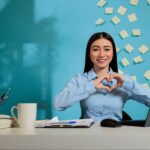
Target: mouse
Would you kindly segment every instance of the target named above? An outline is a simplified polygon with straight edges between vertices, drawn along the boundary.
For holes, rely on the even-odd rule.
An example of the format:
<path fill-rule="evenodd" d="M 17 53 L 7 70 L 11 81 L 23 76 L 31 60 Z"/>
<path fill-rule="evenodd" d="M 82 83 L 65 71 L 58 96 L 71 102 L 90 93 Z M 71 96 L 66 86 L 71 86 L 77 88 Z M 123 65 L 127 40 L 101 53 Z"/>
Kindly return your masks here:
<path fill-rule="evenodd" d="M 102 127 L 120 127 L 121 126 L 121 122 L 119 121 L 113 120 L 115 119 L 105 118 L 107 119 L 102 120 L 100 124 Z"/>

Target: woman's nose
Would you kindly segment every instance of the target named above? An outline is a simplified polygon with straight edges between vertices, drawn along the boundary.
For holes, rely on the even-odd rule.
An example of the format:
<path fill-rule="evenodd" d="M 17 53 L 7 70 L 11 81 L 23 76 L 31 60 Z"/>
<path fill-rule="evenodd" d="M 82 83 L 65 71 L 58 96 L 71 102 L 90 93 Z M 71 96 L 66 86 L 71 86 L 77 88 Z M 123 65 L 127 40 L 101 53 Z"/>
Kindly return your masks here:
<path fill-rule="evenodd" d="M 102 50 L 99 51 L 99 56 L 102 57 L 104 56 L 104 51 Z"/>

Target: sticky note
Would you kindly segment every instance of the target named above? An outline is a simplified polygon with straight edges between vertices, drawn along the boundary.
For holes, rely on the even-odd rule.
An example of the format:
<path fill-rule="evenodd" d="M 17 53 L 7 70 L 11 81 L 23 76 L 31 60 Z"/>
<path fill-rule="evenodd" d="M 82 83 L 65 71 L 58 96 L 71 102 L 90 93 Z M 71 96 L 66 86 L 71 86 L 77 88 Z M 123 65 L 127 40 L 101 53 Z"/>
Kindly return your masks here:
<path fill-rule="evenodd" d="M 149 70 L 144 73 L 144 77 L 149 80 L 150 78 L 150 70 Z"/>
<path fill-rule="evenodd" d="M 120 15 L 124 15 L 125 14 L 127 10 L 124 6 L 120 6 L 117 11 Z"/>
<path fill-rule="evenodd" d="M 106 3 L 106 0 L 100 0 L 97 4 L 97 6 L 102 7 L 105 5 L 106 5 L 107 1 Z"/>
<path fill-rule="evenodd" d="M 139 49 L 139 51 L 143 54 L 145 54 L 149 49 L 146 45 L 142 45 Z"/>
<path fill-rule="evenodd" d="M 120 48 L 116 47 L 117 54 L 120 50 Z"/>
<path fill-rule="evenodd" d="M 136 81 L 137 79 L 137 77 L 135 76 L 131 76 L 132 79 Z"/>
<path fill-rule="evenodd" d="M 116 25 L 117 24 L 121 21 L 120 20 L 117 16 L 113 16 L 115 17 L 112 17 L 111 21 Z"/>
<path fill-rule="evenodd" d="M 123 66 L 125 67 L 129 65 L 129 60 L 128 62 L 127 58 L 123 58 L 121 61 Z"/>
<path fill-rule="evenodd" d="M 105 14 L 112 14 L 113 12 L 113 8 L 105 8 Z"/>
<path fill-rule="evenodd" d="M 149 85 L 146 83 L 145 83 L 141 85 L 145 88 L 149 88 Z"/>
<path fill-rule="evenodd" d="M 122 70 L 118 69 L 119 74 L 124 74 L 124 72 Z"/>
<path fill-rule="evenodd" d="M 147 0 L 147 4 L 150 5 L 150 0 Z"/>
<path fill-rule="evenodd" d="M 137 5 L 139 1 L 137 0 L 130 0 L 130 4 L 136 6 Z"/>
<path fill-rule="evenodd" d="M 128 18 L 129 22 L 133 22 L 137 21 L 137 18 L 135 13 L 133 13 L 129 15 L 128 14 Z"/>
<path fill-rule="evenodd" d="M 95 24 L 98 25 L 100 25 L 104 23 L 105 22 L 102 18 L 98 18 L 100 19 L 96 20 Z"/>
<path fill-rule="evenodd" d="M 125 50 L 129 53 L 130 53 L 135 49 L 129 44 L 128 43 L 125 47 Z"/>
<path fill-rule="evenodd" d="M 141 56 L 136 56 L 138 57 L 134 57 L 133 60 L 135 63 L 139 63 L 143 61 L 143 60 Z"/>
<path fill-rule="evenodd" d="M 128 37 L 128 34 L 126 30 L 122 30 L 119 34 L 120 34 L 120 36 L 124 39 Z"/>
<path fill-rule="evenodd" d="M 132 31 L 132 35 L 135 36 L 140 36 L 141 34 L 141 30 L 139 29 L 133 29 Z"/>

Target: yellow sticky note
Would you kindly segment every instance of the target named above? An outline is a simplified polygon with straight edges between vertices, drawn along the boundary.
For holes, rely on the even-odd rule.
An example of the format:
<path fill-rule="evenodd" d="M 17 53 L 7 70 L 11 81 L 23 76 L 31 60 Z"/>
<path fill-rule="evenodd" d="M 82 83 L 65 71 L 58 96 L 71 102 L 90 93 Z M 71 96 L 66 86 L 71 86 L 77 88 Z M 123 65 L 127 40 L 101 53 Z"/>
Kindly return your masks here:
<path fill-rule="evenodd" d="M 120 34 L 120 36 L 124 39 L 128 37 L 128 34 L 126 30 L 122 30 L 119 34 Z"/>
<path fill-rule="evenodd" d="M 144 77 L 149 80 L 150 78 L 150 70 L 149 70 L 144 73 Z"/>
<path fill-rule="evenodd" d="M 125 67 L 129 65 L 129 60 L 128 62 L 127 58 L 123 58 L 121 61 L 123 66 Z"/>
<path fill-rule="evenodd" d="M 96 20 L 95 24 L 98 25 L 100 25 L 104 23 L 105 22 L 102 18 L 98 18 L 100 19 Z"/>
<path fill-rule="evenodd" d="M 117 11 L 120 15 L 124 15 L 125 14 L 127 10 L 124 6 L 120 6 Z"/>
<path fill-rule="evenodd" d="M 135 76 L 131 76 L 132 79 L 136 81 L 137 79 L 137 77 Z"/>
<path fill-rule="evenodd" d="M 97 4 L 97 6 L 102 7 L 105 5 L 106 5 L 107 1 L 106 3 L 106 0 L 100 0 Z"/>
<path fill-rule="evenodd" d="M 128 14 L 128 18 L 129 22 L 133 22 L 137 21 L 137 18 L 135 13 L 133 13 L 129 15 Z"/>
<path fill-rule="evenodd" d="M 105 14 L 112 14 L 113 12 L 113 8 L 105 8 Z"/>
<path fill-rule="evenodd" d="M 140 36 L 141 34 L 141 30 L 139 29 L 133 29 L 132 31 L 132 35 L 135 36 Z"/>
<path fill-rule="evenodd" d="M 119 74 L 124 74 L 124 72 L 122 70 L 118 69 Z"/>
<path fill-rule="evenodd" d="M 147 0 L 148 5 L 150 5 L 150 0 Z"/>
<path fill-rule="evenodd" d="M 129 53 L 130 53 L 135 49 L 129 44 L 128 43 L 125 47 L 125 50 Z"/>
<path fill-rule="evenodd" d="M 120 21 L 120 19 L 116 16 L 114 16 L 111 20 L 115 25 L 119 23 Z"/>
<path fill-rule="evenodd" d="M 143 54 L 145 54 L 149 49 L 146 45 L 142 45 L 139 49 L 139 51 Z"/>
<path fill-rule="evenodd" d="M 120 48 L 116 47 L 117 54 L 120 50 Z"/>
<path fill-rule="evenodd" d="M 141 56 L 136 56 L 138 57 L 134 57 L 133 60 L 135 63 L 139 63 L 143 61 L 143 60 Z"/>
<path fill-rule="evenodd" d="M 130 4 L 136 6 L 137 5 L 139 1 L 137 0 L 130 0 Z"/>
<path fill-rule="evenodd" d="M 149 88 L 149 85 L 146 83 L 145 83 L 141 85 L 145 88 Z"/>

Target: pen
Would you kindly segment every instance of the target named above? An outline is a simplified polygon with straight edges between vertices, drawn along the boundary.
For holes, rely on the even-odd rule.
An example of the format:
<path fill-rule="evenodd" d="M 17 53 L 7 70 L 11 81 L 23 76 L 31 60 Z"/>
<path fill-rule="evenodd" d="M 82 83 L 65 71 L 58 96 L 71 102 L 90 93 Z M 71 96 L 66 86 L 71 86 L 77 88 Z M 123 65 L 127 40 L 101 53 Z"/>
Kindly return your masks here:
<path fill-rule="evenodd" d="M 5 101 L 6 101 L 8 97 L 8 93 L 10 92 L 11 88 L 10 88 L 5 92 L 7 93 L 3 93 L 0 100 L 0 104 L 1 106 L 4 102 Z"/>
<path fill-rule="evenodd" d="M 67 124 L 74 124 L 78 122 L 75 121 L 71 121 L 67 122 Z"/>

